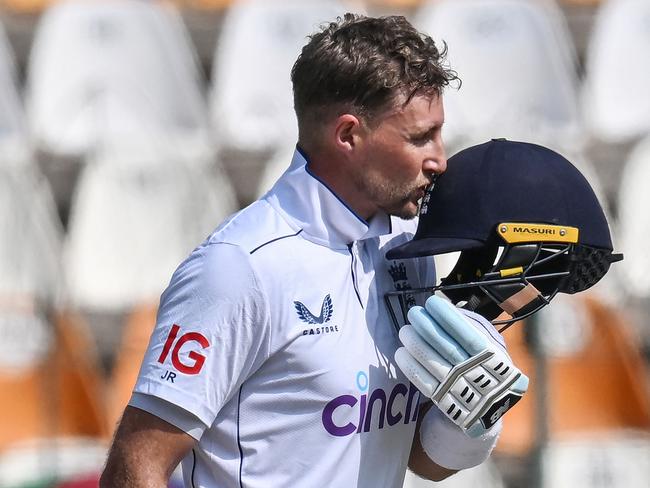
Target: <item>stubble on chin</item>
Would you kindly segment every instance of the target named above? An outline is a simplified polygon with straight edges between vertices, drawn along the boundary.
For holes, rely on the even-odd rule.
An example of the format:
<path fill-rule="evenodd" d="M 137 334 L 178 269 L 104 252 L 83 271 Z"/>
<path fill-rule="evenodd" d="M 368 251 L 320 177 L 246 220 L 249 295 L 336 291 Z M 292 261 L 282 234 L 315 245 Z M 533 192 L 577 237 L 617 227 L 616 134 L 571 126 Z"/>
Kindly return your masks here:
<path fill-rule="evenodd" d="M 408 190 L 393 188 L 379 207 L 388 214 L 406 220 L 410 220 L 416 217 L 419 213 L 419 203 L 416 197 L 417 188 Z"/>
<path fill-rule="evenodd" d="M 413 203 L 409 200 L 403 202 L 401 206 L 395 206 L 392 208 L 388 208 L 382 209 L 388 214 L 399 218 L 405 220 L 412 220 L 418 215 L 419 211 L 419 205 Z"/>
<path fill-rule="evenodd" d="M 416 196 L 418 189 L 423 185 L 407 185 L 397 186 L 392 182 L 366 175 L 365 177 L 356 179 L 355 183 L 358 190 L 366 195 L 371 201 L 375 202 L 376 206 L 387 214 L 406 220 L 410 220 L 416 217 L 419 212 L 419 206 Z"/>

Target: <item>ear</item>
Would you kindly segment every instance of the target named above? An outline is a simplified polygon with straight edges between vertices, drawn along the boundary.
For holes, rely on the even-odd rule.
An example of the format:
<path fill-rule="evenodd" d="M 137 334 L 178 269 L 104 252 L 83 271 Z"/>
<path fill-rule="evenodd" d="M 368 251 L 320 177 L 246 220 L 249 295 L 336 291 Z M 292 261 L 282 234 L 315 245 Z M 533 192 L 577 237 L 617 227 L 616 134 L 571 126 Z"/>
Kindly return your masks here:
<path fill-rule="evenodd" d="M 338 150 L 346 153 L 350 153 L 357 149 L 359 145 L 363 140 L 365 132 L 364 126 L 362 122 L 357 116 L 350 114 L 342 114 L 337 117 L 333 126 L 334 129 L 335 145 Z"/>

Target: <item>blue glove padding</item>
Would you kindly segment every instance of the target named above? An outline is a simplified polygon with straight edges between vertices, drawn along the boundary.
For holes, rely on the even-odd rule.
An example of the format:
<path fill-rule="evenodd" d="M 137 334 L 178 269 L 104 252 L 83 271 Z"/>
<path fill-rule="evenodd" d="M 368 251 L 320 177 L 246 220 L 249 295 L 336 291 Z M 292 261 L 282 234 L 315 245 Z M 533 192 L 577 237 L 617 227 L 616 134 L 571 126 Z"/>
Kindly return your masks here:
<path fill-rule="evenodd" d="M 415 306 L 408 311 L 409 324 L 401 328 L 399 336 L 404 346 L 398 349 L 395 356 L 397 364 L 411 382 L 425 395 L 431 398 L 442 412 L 471 437 L 481 436 L 498 421 L 526 392 L 529 380 L 512 362 L 491 323 L 479 315 L 463 311 L 445 300 L 432 295 L 425 303 L 425 307 Z"/>

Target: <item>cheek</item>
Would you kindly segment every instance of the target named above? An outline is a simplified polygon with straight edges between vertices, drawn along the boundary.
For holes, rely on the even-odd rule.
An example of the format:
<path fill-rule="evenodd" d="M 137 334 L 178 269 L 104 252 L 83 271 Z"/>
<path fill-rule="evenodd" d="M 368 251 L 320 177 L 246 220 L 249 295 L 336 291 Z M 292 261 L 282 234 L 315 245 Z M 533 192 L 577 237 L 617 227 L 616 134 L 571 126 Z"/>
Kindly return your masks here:
<path fill-rule="evenodd" d="M 422 171 L 422 160 L 417 152 L 418 151 L 402 151 L 394 155 L 393 164 L 393 170 L 400 175 L 402 180 L 412 180 L 417 178 Z"/>
<path fill-rule="evenodd" d="M 386 144 L 379 143 L 375 146 L 374 157 L 369 161 L 371 166 L 370 171 L 381 175 L 386 179 L 395 182 L 401 182 L 405 183 L 410 182 L 416 179 L 422 171 L 422 166 L 423 156 L 416 148 L 408 145 Z"/>

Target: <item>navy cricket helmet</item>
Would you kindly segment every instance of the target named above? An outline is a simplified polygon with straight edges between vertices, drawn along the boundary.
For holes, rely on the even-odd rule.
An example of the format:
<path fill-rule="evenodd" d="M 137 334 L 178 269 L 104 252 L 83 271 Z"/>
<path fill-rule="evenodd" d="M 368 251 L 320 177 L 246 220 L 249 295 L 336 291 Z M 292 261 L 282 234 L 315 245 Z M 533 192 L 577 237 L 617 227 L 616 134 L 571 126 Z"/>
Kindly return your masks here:
<path fill-rule="evenodd" d="M 403 259 L 461 251 L 459 259 L 450 274 L 441 280 L 440 286 L 427 289 L 429 293 L 440 290 L 455 304 L 479 313 L 496 324 L 508 325 L 541 309 L 559 292 L 571 294 L 585 290 L 600 280 L 607 272 L 611 263 L 622 259 L 622 254 L 614 254 L 607 220 L 593 190 L 582 174 L 566 159 L 550 149 L 530 143 L 494 139 L 489 142 L 465 149 L 449 159 L 447 171 L 432 184 L 422 201 L 417 232 L 412 240 L 387 252 L 387 259 Z M 391 293 L 404 296 L 417 290 Z M 401 300 L 402 306 L 410 300 Z"/>

